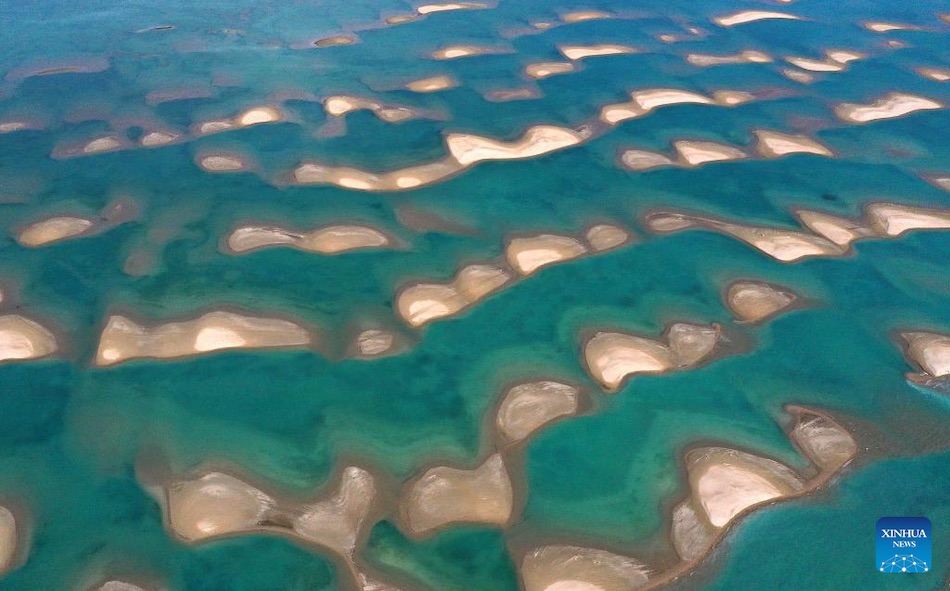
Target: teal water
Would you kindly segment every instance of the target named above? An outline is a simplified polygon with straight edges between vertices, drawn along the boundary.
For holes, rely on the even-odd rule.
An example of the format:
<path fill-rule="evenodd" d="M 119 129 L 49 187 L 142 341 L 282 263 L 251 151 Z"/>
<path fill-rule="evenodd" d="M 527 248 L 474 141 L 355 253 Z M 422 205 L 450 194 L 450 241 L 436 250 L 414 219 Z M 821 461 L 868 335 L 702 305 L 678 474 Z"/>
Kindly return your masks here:
<path fill-rule="evenodd" d="M 640 222 L 651 209 L 686 209 L 751 224 L 796 227 L 790 209 L 801 206 L 853 217 L 871 200 L 947 208 L 950 198 L 920 175 L 950 172 L 950 111 L 936 110 L 859 126 L 844 125 L 830 109 L 841 101 L 868 102 L 895 90 L 950 103 L 950 86 L 915 75 L 914 67 L 950 65 L 950 27 L 936 17 L 950 9 L 943 1 L 758 4 L 720 0 L 568 3 L 502 0 L 491 10 L 446 12 L 390 28 L 381 19 L 413 10 L 403 2 L 36 2 L 0 2 L 0 122 L 26 120 L 39 129 L 0 133 L 0 314 L 21 313 L 55 329 L 62 350 L 46 360 L 0 363 L 0 503 L 16 503 L 30 518 L 27 562 L 0 579 L 0 590 L 82 589 L 103 576 L 127 576 L 173 590 L 299 590 L 347 588 L 346 574 L 332 557 L 279 537 L 254 534 L 189 546 L 167 533 L 159 506 L 135 476 L 141 457 L 161 456 L 180 473 L 210 460 L 228 462 L 280 489 L 302 494 L 325 484 L 337 466 L 356 460 L 399 482 L 436 463 L 473 466 L 491 445 L 484 419 L 509 384 L 544 377 L 579 384 L 591 403 L 587 412 L 536 434 L 516 462 L 525 496 L 511 528 L 456 526 L 420 541 L 399 531 L 391 514 L 372 526 L 360 551 L 360 563 L 403 589 L 501 591 L 520 588 L 514 550 L 540 540 L 607 546 L 664 568 L 672 562 L 667 535 L 670 508 L 685 494 L 682 452 L 700 441 L 741 448 L 805 468 L 781 427 L 786 403 L 822 408 L 857 425 L 870 448 L 816 495 L 757 511 L 734 527 L 712 555 L 674 589 L 940 589 L 950 578 L 950 398 L 911 385 L 893 331 L 909 327 L 950 333 L 950 232 L 933 231 L 858 243 L 850 256 L 784 265 L 730 238 L 704 230 L 652 236 Z M 446 181 L 403 193 L 367 193 L 328 186 L 296 187 L 280 182 L 301 160 L 387 171 L 444 157 L 443 131 L 515 139 L 532 124 L 581 125 L 637 88 L 759 91 L 768 97 L 734 108 L 678 104 L 626 122 L 583 145 L 531 160 L 485 162 Z M 401 324 L 391 305 L 398 287 L 414 279 L 448 280 L 461 265 L 502 256 L 506 236 L 539 232 L 576 233 L 605 220 L 639 235 L 629 247 L 547 268 L 454 317 L 416 331 Z M 321 334 L 321 351 L 239 351 L 162 362 L 139 360 L 107 368 L 92 367 L 105 317 L 119 311 L 153 322 L 179 320 L 219 306 L 298 319 Z M 695 370 L 632 380 L 614 396 L 602 395 L 578 359 L 581 334 L 604 327 L 654 335 L 675 320 L 722 323 L 749 346 Z M 617 165 L 618 152 L 630 148 L 667 151 L 675 139 L 707 139 L 747 148 L 757 127 L 811 134 L 835 151 L 834 159 L 804 155 L 632 173 Z M 230 257 L 219 248 L 228 231 L 244 221 L 308 228 L 340 221 L 370 224 L 401 240 L 406 248 L 323 256 L 282 248 Z M 56 160 L 56 149 L 112 133 L 134 140 L 151 127 L 187 134 L 191 125 L 263 104 L 279 104 L 292 119 L 156 147 Z M 928 574 L 890 577 L 873 571 L 873 522 L 894 515 L 927 515 L 934 523 L 934 569 Z M 12 239 L 23 225 L 55 215 L 94 215 L 121 195 L 133 198 L 143 210 L 138 219 L 98 235 L 28 250 Z M 737 326 L 720 298 L 723 288 L 739 277 L 786 285 L 811 303 L 759 326 Z M 322 97 L 349 94 L 425 110 L 438 116 L 391 125 L 364 111 L 347 115 L 344 133 L 326 138 Z M 520 74 L 526 63 L 560 60 L 557 44 L 625 43 L 644 52 L 583 60 L 581 71 L 531 82 Z M 374 360 L 340 359 L 355 326 L 364 321 L 392 328 L 407 336 L 407 352 Z M 820 57 L 825 49 L 856 49 L 871 55 L 807 86 L 781 76 L 781 56 Z M 409 206 L 473 227 L 472 234 L 414 231 L 398 223 L 397 209 Z M 193 163 L 201 150 L 233 150 L 255 161 L 253 172 L 212 175 Z M 729 54 L 748 49 L 766 51 L 779 62 L 696 68 L 682 60 L 687 53 Z M 807 18 L 719 28 L 709 18 L 742 9 L 783 10 Z M 578 8 L 621 13 L 625 19 L 588 21 L 528 34 L 529 24 Z M 454 43 L 503 46 L 511 53 L 447 61 L 425 60 L 426 53 Z M 453 74 L 460 87 L 425 95 L 397 89 L 410 79 Z M 481 93 L 526 86 L 540 90 L 538 100 L 488 103 Z M 858 26 L 866 20 L 896 20 L 925 28 L 880 35 Z M 694 25 L 709 33 L 701 39 L 665 45 L 653 37 Z M 348 31 L 360 37 L 355 45 L 313 49 L 313 40 Z M 35 75 L 40 69 L 72 65 L 96 71 Z M 155 95 L 172 93 L 192 97 L 156 103 Z M 886 48 L 885 40 L 904 40 L 904 49 Z"/>

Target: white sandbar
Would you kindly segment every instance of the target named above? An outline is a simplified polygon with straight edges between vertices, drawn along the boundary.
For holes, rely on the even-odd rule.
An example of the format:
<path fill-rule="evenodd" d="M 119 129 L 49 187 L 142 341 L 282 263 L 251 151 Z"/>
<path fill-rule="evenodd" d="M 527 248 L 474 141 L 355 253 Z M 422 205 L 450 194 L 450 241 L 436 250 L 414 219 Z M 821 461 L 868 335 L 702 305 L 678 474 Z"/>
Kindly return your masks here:
<path fill-rule="evenodd" d="M 558 45 L 558 49 L 564 57 L 570 60 L 580 60 L 585 58 L 612 55 L 630 54 L 638 52 L 635 48 L 626 45 L 606 44 L 599 44 L 586 46 L 578 45 L 563 45 Z"/>
<path fill-rule="evenodd" d="M 645 587 L 649 581 L 649 569 L 642 563 L 636 559 L 599 549 L 564 545 L 550 545 L 536 548 L 530 551 L 524 556 L 521 566 L 521 577 L 525 591 L 634 591 Z"/>
<path fill-rule="evenodd" d="M 735 13 L 725 16 L 713 18 L 713 22 L 724 27 L 730 27 L 761 20 L 773 19 L 802 20 L 801 17 L 786 13 L 771 11 L 748 10 Z"/>
<path fill-rule="evenodd" d="M 288 246 L 306 251 L 324 254 L 334 254 L 357 249 L 378 248 L 392 245 L 390 239 L 380 231 L 370 227 L 355 225 L 329 225 L 307 232 L 295 232 L 272 226 L 245 226 L 235 229 L 228 238 L 228 246 L 234 252 L 241 253 L 271 246 Z"/>
<path fill-rule="evenodd" d="M 210 472 L 196 479 L 178 482 L 169 486 L 166 493 L 168 527 L 177 535 L 187 541 L 196 542 L 209 538 L 244 532 L 260 526 L 266 514 L 274 508 L 275 501 L 258 489 L 233 476 L 218 472 Z"/>
<path fill-rule="evenodd" d="M 447 75 L 439 75 L 431 77 L 415 80 L 406 84 L 406 88 L 411 91 L 421 93 L 429 93 L 436 92 L 452 88 L 458 86 L 458 82 L 451 76 Z"/>
<path fill-rule="evenodd" d="M 842 120 L 854 123 L 863 123 L 883 119 L 899 117 L 918 111 L 944 108 L 943 104 L 934 100 L 919 96 L 894 92 L 887 95 L 869 104 L 842 103 L 835 108 L 835 112 Z"/>
<path fill-rule="evenodd" d="M 741 281 L 734 283 L 728 287 L 725 298 L 728 306 L 732 313 L 742 322 L 758 322 L 776 314 L 790 305 L 797 299 L 793 293 L 784 289 L 779 289 L 765 283 Z"/>
<path fill-rule="evenodd" d="M 817 141 L 805 135 L 789 134 L 776 131 L 759 129 L 754 132 L 757 140 L 756 149 L 762 156 L 769 158 L 776 158 L 790 154 L 803 153 L 830 157 L 834 155 L 830 149 Z"/>
<path fill-rule="evenodd" d="M 65 216 L 58 216 L 34 223 L 22 230 L 17 237 L 17 242 L 23 246 L 34 248 L 44 246 L 59 241 L 77 237 L 91 230 L 94 225 L 90 219 Z"/>
<path fill-rule="evenodd" d="M 950 335 L 926 332 L 904 332 L 900 334 L 907 344 L 907 356 L 924 371 L 931 376 L 938 377 L 950 375 Z"/>
<path fill-rule="evenodd" d="M 540 268 L 554 263 L 572 259 L 584 254 L 588 251 L 579 241 L 572 237 L 552 234 L 542 234 L 536 236 L 511 239 L 506 248 L 506 257 L 510 265 L 523 275 L 528 275 Z"/>
<path fill-rule="evenodd" d="M 447 148 L 456 161 L 465 166 L 486 160 L 501 160 L 530 158 L 535 157 L 578 144 L 587 139 L 587 135 L 570 129 L 547 125 L 537 125 L 529 128 L 520 139 L 512 142 L 506 142 L 469 134 L 453 133 L 446 135 L 445 140 Z"/>
<path fill-rule="evenodd" d="M 374 477 L 367 471 L 354 465 L 343 470 L 335 491 L 319 501 L 305 504 L 293 512 L 297 514 L 292 525 L 293 531 L 303 539 L 329 549 L 345 558 L 352 559 L 356 546 L 357 540 L 372 506 L 377 490 Z"/>
<path fill-rule="evenodd" d="M 414 284 L 402 290 L 397 297 L 396 308 L 400 316 L 409 324 L 416 327 L 421 326 L 431 321 L 456 314 L 467 308 L 508 283 L 512 278 L 507 270 L 489 264 L 476 264 L 463 267 L 451 282 L 446 284 L 424 283 Z"/>
<path fill-rule="evenodd" d="M 5 507 L 0 506 L 0 576 L 4 575 L 11 567 L 17 554 L 19 535 L 18 529 L 15 517 L 11 511 Z"/>
<path fill-rule="evenodd" d="M 552 381 L 541 381 L 522 384 L 513 387 L 507 392 L 498 409 L 495 422 L 499 433 L 508 441 L 512 443 L 522 441 L 544 426 L 561 417 L 575 414 L 578 407 L 578 388 L 569 385 Z"/>
<path fill-rule="evenodd" d="M 772 57 L 762 52 L 753 50 L 746 50 L 737 54 L 729 55 L 687 54 L 686 61 L 690 64 L 701 67 L 706 67 L 722 65 L 749 63 L 769 63 L 774 61 Z"/>
<path fill-rule="evenodd" d="M 0 362 L 11 360 L 24 360 L 40 358 L 54 353 L 58 348 L 56 339 L 51 332 L 36 322 L 19 315 L 11 314 L 0 316 Z"/>
<path fill-rule="evenodd" d="M 542 62 L 540 63 L 530 64 L 525 67 L 525 73 L 530 77 L 536 79 L 543 79 L 551 76 L 573 72 L 577 69 L 574 64 L 570 62 Z"/>
<path fill-rule="evenodd" d="M 682 162 L 689 166 L 698 166 L 706 163 L 742 159 L 747 157 L 743 151 L 731 146 L 715 142 L 679 140 L 673 143 L 674 148 Z"/>

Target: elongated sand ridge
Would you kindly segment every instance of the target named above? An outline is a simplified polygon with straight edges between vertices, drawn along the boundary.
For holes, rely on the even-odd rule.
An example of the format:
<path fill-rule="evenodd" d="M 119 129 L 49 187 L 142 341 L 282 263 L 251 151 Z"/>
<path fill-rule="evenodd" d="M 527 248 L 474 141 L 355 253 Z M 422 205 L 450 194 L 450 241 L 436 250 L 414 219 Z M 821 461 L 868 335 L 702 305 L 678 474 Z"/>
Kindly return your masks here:
<path fill-rule="evenodd" d="M 498 431 L 507 442 L 516 443 L 524 440 L 546 425 L 562 417 L 573 415 L 577 412 L 579 391 L 576 387 L 558 382 L 545 380 L 516 385 L 506 393 L 497 411 L 495 424 Z"/>
<path fill-rule="evenodd" d="M 525 74 L 530 77 L 536 79 L 543 79 L 551 76 L 573 72 L 577 69 L 573 63 L 569 62 L 539 62 L 541 63 L 530 64 L 525 67 Z"/>
<path fill-rule="evenodd" d="M 141 325 L 121 315 L 114 315 L 109 318 L 101 335 L 95 363 L 100 366 L 106 366 L 137 358 L 155 358 L 164 359 L 191 356 L 225 349 L 246 348 L 301 347 L 311 344 L 311 337 L 307 330 L 287 320 L 249 316 L 228 311 L 212 311 L 195 319 L 150 326 Z"/>
<path fill-rule="evenodd" d="M 579 144 L 587 138 L 587 134 L 570 129 L 546 125 L 529 127 L 520 139 L 513 142 L 504 142 L 469 134 L 448 134 L 445 139 L 448 150 L 458 163 L 467 166 L 481 161 L 531 158 Z"/>
<path fill-rule="evenodd" d="M 573 237 L 551 234 L 543 234 L 530 237 L 514 238 L 510 240 L 506 249 L 506 257 L 510 265 L 522 275 L 528 275 L 547 265 L 579 257 L 587 252 L 586 247 Z"/>
<path fill-rule="evenodd" d="M 197 160 L 197 164 L 206 171 L 211 172 L 240 172 L 248 170 L 249 166 L 247 162 L 239 156 L 235 154 L 213 153 L 200 155 Z"/>
<path fill-rule="evenodd" d="M 760 282 L 738 281 L 731 284 L 726 290 L 725 301 L 730 310 L 739 321 L 752 323 L 761 321 L 772 317 L 788 307 L 797 299 L 796 295 L 788 289 Z"/>
<path fill-rule="evenodd" d="M 747 50 L 736 54 L 728 55 L 715 55 L 691 53 L 687 55 L 686 60 L 690 64 L 701 67 L 748 63 L 770 63 L 774 61 L 772 57 L 763 52 L 752 50 Z"/>
<path fill-rule="evenodd" d="M 521 579 L 525 591 L 632 591 L 643 588 L 648 584 L 650 579 L 648 567 L 636 559 L 599 549 L 565 545 L 551 545 L 538 547 L 526 553 L 521 562 Z"/>
<path fill-rule="evenodd" d="M 909 31 L 920 30 L 920 27 L 903 23 L 878 21 L 871 21 L 863 23 L 864 28 L 877 33 L 883 33 L 895 31 Z"/>
<path fill-rule="evenodd" d="M 458 86 L 458 82 L 451 75 L 439 75 L 411 81 L 405 85 L 408 90 L 419 93 L 431 93 L 449 89 Z"/>
<path fill-rule="evenodd" d="M 366 357 L 376 357 L 390 352 L 396 344 L 396 335 L 391 331 L 379 329 L 367 329 L 358 334 L 356 340 L 355 348 L 357 356 Z"/>
<path fill-rule="evenodd" d="M 629 170 L 640 171 L 651 170 L 657 168 L 675 166 L 678 164 L 667 156 L 661 153 L 643 150 L 633 150 L 626 150 L 621 154 L 620 161 L 623 166 Z"/>
<path fill-rule="evenodd" d="M 610 224 L 597 224 L 590 227 L 584 235 L 588 243 L 594 251 L 607 251 L 621 246 L 630 242 L 632 236 L 625 230 L 617 226 Z"/>
<path fill-rule="evenodd" d="M 505 525 L 511 520 L 513 512 L 513 489 L 502 455 L 493 454 L 479 467 L 469 470 L 440 466 L 429 469 L 419 479 L 405 486 L 401 500 L 401 510 L 410 531 L 417 535 L 423 535 L 443 526 L 458 523 L 474 523 L 494 525 Z"/>
<path fill-rule="evenodd" d="M 943 104 L 931 99 L 914 95 L 894 92 L 888 94 L 869 104 L 844 103 L 840 104 L 835 108 L 835 112 L 840 119 L 853 123 L 862 123 L 904 116 L 919 111 L 945 108 Z"/>
<path fill-rule="evenodd" d="M 460 2 L 456 3 L 437 3 L 418 6 L 416 9 L 417 14 L 422 15 L 430 14 L 438 12 L 461 10 L 465 10 L 486 9 L 491 7 L 490 4 L 478 2 Z"/>
<path fill-rule="evenodd" d="M 576 11 L 572 11 L 561 14 L 561 20 L 566 23 L 575 23 L 593 20 L 611 19 L 616 18 L 616 16 L 607 12 L 595 10 L 580 10 Z"/>
<path fill-rule="evenodd" d="M 716 325 L 708 326 L 683 323 L 677 323 L 670 326 L 664 336 L 664 341 L 635 335 L 616 332 L 598 332 L 583 345 L 584 359 L 589 375 L 608 392 L 614 392 L 621 388 L 629 377 L 639 374 L 661 373 L 689 368 L 701 362 L 713 352 L 720 340 L 721 334 L 720 328 Z"/>
<path fill-rule="evenodd" d="M 780 71 L 784 76 L 793 81 L 803 84 L 811 84 L 816 80 L 816 76 L 814 74 L 796 69 L 788 68 L 782 68 Z"/>
<path fill-rule="evenodd" d="M 457 314 L 508 283 L 513 278 L 506 269 L 490 264 L 474 264 L 462 268 L 451 282 L 446 284 L 424 283 L 417 283 L 404 288 L 397 296 L 396 307 L 401 317 L 412 326 L 418 327 L 437 319 Z"/>
<path fill-rule="evenodd" d="M 51 332 L 35 321 L 16 314 L 0 315 L 0 362 L 15 360 L 27 360 L 45 357 L 57 351 L 58 347 L 57 340 Z"/>
<path fill-rule="evenodd" d="M 792 154 L 811 154 L 829 157 L 835 155 L 830 149 L 819 142 L 805 135 L 791 134 L 770 130 L 759 129 L 755 131 L 756 143 L 755 148 L 761 156 L 768 158 L 776 158 Z"/>
<path fill-rule="evenodd" d="M 828 59 L 824 60 L 820 60 L 811 58 L 795 57 L 786 57 L 785 60 L 789 63 L 801 69 L 816 72 L 839 72 L 845 70 L 845 65 L 836 61 Z"/>
<path fill-rule="evenodd" d="M 713 22 L 724 27 L 731 27 L 757 21 L 773 19 L 798 20 L 802 20 L 801 17 L 787 13 L 772 11 L 747 10 L 734 13 L 729 15 L 713 18 Z"/>
<path fill-rule="evenodd" d="M 930 332 L 902 332 L 901 337 L 906 343 L 906 357 L 931 377 L 941 377 L 950 375 L 950 335 Z"/>
<path fill-rule="evenodd" d="M 285 118 L 281 110 L 273 106 L 259 106 L 250 108 L 231 118 L 201 122 L 192 127 L 195 135 L 206 135 L 255 125 L 282 122 Z"/>
<path fill-rule="evenodd" d="M 139 144 L 143 147 L 150 148 L 159 147 L 167 145 L 177 141 L 181 138 L 180 134 L 168 131 L 156 131 L 145 132 L 139 140 Z"/>
<path fill-rule="evenodd" d="M 94 225 L 93 221 L 85 218 L 65 216 L 58 216 L 36 222 L 28 226 L 19 233 L 16 240 L 23 246 L 36 248 L 64 240 L 81 236 L 92 230 Z"/>
<path fill-rule="evenodd" d="M 631 102 L 606 105 L 601 109 L 600 118 L 603 122 L 613 125 L 625 120 L 642 116 L 657 108 L 677 104 L 717 104 L 714 99 L 694 92 L 675 89 L 647 89 L 631 92 Z"/>
<path fill-rule="evenodd" d="M 584 59 L 590 57 L 594 57 L 637 53 L 637 49 L 626 45 L 611 44 L 581 45 L 569 45 L 563 44 L 558 46 L 558 51 L 566 58 L 573 61 Z"/>
<path fill-rule="evenodd" d="M 441 60 L 449 60 L 467 57 L 486 55 L 495 55 L 511 53 L 514 51 L 510 48 L 472 45 L 451 45 L 435 51 L 429 54 L 432 59 Z"/>
<path fill-rule="evenodd" d="M 306 232 L 296 232 L 273 226 L 255 226 L 237 227 L 228 237 L 227 244 L 231 252 L 242 253 L 274 246 L 286 246 L 310 252 L 325 254 L 336 254 L 353 250 L 389 247 L 394 243 L 385 233 L 367 226 L 353 225 L 329 225 Z"/>
<path fill-rule="evenodd" d="M 909 231 L 918 230 L 950 229 L 950 210 L 925 208 L 884 202 L 867 204 L 862 220 L 854 220 L 814 211 L 801 209 L 795 211 L 803 226 L 815 234 L 808 234 L 794 230 L 737 224 L 700 216 L 669 212 L 656 212 L 647 216 L 646 225 L 655 232 L 666 233 L 692 228 L 703 228 L 718 231 L 743 241 L 775 259 L 785 262 L 793 262 L 814 256 L 840 256 L 846 254 L 852 242 L 864 238 L 896 238 Z"/>
<path fill-rule="evenodd" d="M 11 511 L 5 507 L 0 506 L 0 576 L 6 574 L 12 566 L 17 555 L 19 540 L 19 534 L 15 517 Z"/>

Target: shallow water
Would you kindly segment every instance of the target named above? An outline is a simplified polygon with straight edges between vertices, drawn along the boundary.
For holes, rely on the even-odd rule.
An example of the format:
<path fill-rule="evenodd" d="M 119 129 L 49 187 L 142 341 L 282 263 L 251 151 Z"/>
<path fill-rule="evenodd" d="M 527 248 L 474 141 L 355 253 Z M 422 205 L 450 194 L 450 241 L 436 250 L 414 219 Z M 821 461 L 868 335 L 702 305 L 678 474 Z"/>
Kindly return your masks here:
<path fill-rule="evenodd" d="M 764 508 L 740 520 L 693 573 L 668 589 L 937 589 L 949 579 L 950 398 L 910 384 L 896 330 L 950 331 L 950 231 L 923 231 L 858 242 L 847 256 L 784 264 L 730 237 L 702 229 L 652 234 L 642 220 L 651 210 L 684 210 L 746 224 L 799 229 L 791 210 L 800 207 L 852 217 L 876 200 L 947 209 L 948 193 L 922 177 L 950 173 L 949 112 L 943 108 L 860 125 L 845 124 L 832 110 L 840 102 L 869 103 L 892 91 L 950 102 L 950 84 L 925 79 L 913 69 L 950 65 L 950 25 L 938 19 L 947 3 L 819 2 L 738 5 L 720 0 L 562 3 L 502 0 L 490 9 L 441 12 L 393 27 L 382 20 L 415 8 L 401 2 L 84 2 L 81 7 L 38 0 L 0 4 L 0 123 L 25 122 L 30 129 L 0 134 L 0 313 L 29 316 L 55 332 L 60 351 L 44 360 L 0 362 L 0 502 L 25 515 L 27 561 L 0 579 L 0 590 L 84 589 L 109 577 L 123 577 L 160 590 L 347 589 L 351 576 L 332 554 L 276 535 L 253 533 L 188 546 L 173 536 L 141 476 L 154 462 L 179 475 L 214 461 L 292 496 L 317 490 L 340 465 L 365 464 L 386 483 L 386 494 L 435 463 L 473 467 L 498 443 L 489 431 L 496 403 L 512 383 L 550 378 L 579 385 L 587 402 L 581 415 L 549 426 L 509 455 L 517 499 L 509 527 L 456 524 L 422 541 L 405 534 L 393 499 L 361 537 L 356 564 L 401 589 L 496 591 L 519 588 L 519 554 L 540 542 L 604 547 L 639 558 L 660 572 L 677 562 L 668 540 L 670 510 L 687 492 L 682 457 L 691 446 L 712 443 L 765 455 L 805 472 L 809 467 L 784 432 L 787 403 L 825 410 L 854 431 L 861 445 L 857 459 L 813 495 Z M 679 104 L 615 125 L 584 143 L 537 158 L 481 162 L 448 179 L 409 191 L 373 193 L 331 186 L 293 186 L 292 171 L 303 161 L 385 172 L 446 157 L 442 133 L 459 132 L 514 141 L 532 124 L 578 127 L 595 121 L 601 108 L 647 88 L 752 91 L 757 99 L 737 107 Z M 403 323 L 392 305 L 399 288 L 414 281 L 446 282 L 465 264 L 500 259 L 509 237 L 551 232 L 574 236 L 604 221 L 635 235 L 620 249 L 554 265 L 504 288 L 457 315 L 416 330 Z M 221 307 L 294 320 L 316 334 L 312 349 L 226 351 L 164 361 L 142 359 L 104 368 L 94 367 L 99 337 L 109 314 L 122 313 L 150 325 L 190 318 Z M 633 378 L 615 394 L 605 395 L 584 370 L 581 343 L 594 330 L 614 330 L 656 336 L 671 322 L 722 323 L 737 351 L 687 371 Z M 807 134 L 835 151 L 832 158 L 804 155 L 630 172 L 618 162 L 626 148 L 670 152 L 673 140 L 711 140 L 752 152 L 755 128 Z M 335 223 L 368 224 L 392 237 L 399 247 L 326 256 L 280 247 L 231 256 L 223 248 L 230 230 L 250 222 L 304 230 Z M 902 577 L 873 571 L 873 522 L 889 515 L 923 515 L 934 523 L 932 572 Z M 24 226 L 55 215 L 98 217 L 119 197 L 130 197 L 142 211 L 134 220 L 100 232 L 31 250 L 14 240 Z M 736 278 L 772 282 L 796 292 L 804 305 L 758 325 L 737 325 L 721 297 Z M 577 71 L 536 81 L 523 76 L 526 64 L 564 60 L 557 44 L 627 43 L 642 52 L 584 59 Z M 870 55 L 804 86 L 781 75 L 786 55 L 821 59 L 826 49 L 853 49 Z M 363 110 L 334 121 L 320 103 L 331 95 L 351 95 L 417 110 L 423 117 L 392 125 Z M 362 326 L 381 326 L 402 335 L 405 350 L 379 359 L 353 359 L 347 349 Z M 197 137 L 195 126 L 261 105 L 278 106 L 286 120 Z M 773 55 L 775 62 L 696 68 L 683 59 L 689 52 L 725 55 L 752 49 Z M 767 20 L 724 29 L 710 20 L 743 8 L 789 12 L 807 20 Z M 399 222 L 405 208 L 434 214 L 471 232 L 419 231 Z M 212 174 L 195 164 L 201 155 L 219 151 L 242 156 L 250 171 Z M 506 53 L 442 61 L 425 58 L 438 48 L 464 44 L 506 48 Z M 537 29 L 530 25 L 579 9 L 602 10 L 622 17 Z M 427 95 L 401 89 L 409 80 L 451 74 L 460 86 Z M 129 146 L 111 153 L 62 157 L 72 149 L 111 134 Z M 527 87 L 541 94 L 537 99 L 491 103 L 483 93 Z M 151 129 L 180 134 L 179 142 L 147 150 L 134 143 Z M 859 26 L 864 21 L 899 21 L 923 29 L 876 34 Z M 356 44 L 315 49 L 314 40 L 346 33 L 358 36 Z M 655 39 L 696 25 L 703 34 L 677 44 Z"/>

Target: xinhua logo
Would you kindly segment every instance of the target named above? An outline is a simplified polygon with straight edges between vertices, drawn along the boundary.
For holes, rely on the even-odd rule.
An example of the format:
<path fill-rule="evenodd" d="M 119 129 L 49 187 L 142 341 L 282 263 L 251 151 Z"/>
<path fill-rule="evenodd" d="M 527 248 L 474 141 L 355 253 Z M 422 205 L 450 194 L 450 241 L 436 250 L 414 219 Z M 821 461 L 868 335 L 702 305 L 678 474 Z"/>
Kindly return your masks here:
<path fill-rule="evenodd" d="M 886 517 L 878 519 L 876 527 L 876 566 L 880 573 L 926 573 L 932 569 L 931 521 L 924 517 Z"/>

